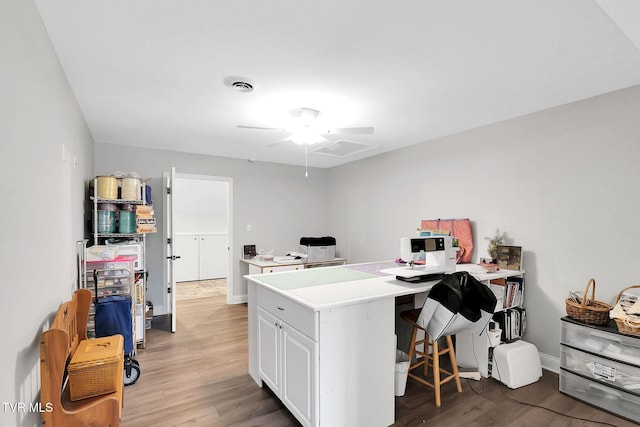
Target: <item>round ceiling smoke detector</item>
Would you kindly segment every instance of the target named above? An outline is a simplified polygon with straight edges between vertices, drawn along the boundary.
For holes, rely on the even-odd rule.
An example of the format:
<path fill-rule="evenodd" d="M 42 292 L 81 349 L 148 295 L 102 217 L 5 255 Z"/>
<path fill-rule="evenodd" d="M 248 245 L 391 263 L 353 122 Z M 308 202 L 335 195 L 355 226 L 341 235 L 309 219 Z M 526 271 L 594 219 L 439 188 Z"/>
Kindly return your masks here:
<path fill-rule="evenodd" d="M 242 92 L 252 92 L 255 87 L 254 83 L 249 79 L 243 77 L 233 76 L 229 76 L 225 78 L 224 77 L 223 82 L 226 86 L 235 91 Z"/>

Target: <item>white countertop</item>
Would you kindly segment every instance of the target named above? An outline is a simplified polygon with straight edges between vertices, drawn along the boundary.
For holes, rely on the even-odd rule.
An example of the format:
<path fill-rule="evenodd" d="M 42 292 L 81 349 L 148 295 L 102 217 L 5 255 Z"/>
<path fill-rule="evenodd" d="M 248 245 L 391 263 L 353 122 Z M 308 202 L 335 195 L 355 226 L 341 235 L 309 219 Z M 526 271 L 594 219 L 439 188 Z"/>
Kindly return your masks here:
<path fill-rule="evenodd" d="M 358 303 L 392 297 L 414 294 L 429 291 L 438 280 L 418 283 L 411 283 L 398 280 L 392 275 L 384 275 L 378 271 L 389 266 L 389 261 L 377 263 L 370 263 L 331 267 L 327 267 L 321 270 L 316 269 L 252 275 L 244 276 L 249 280 L 299 303 L 313 310 L 318 311 Z M 483 268 L 474 264 L 457 265 L 457 271 L 468 271 L 479 280 L 483 281 L 523 274 L 523 271 L 500 270 L 494 273 L 485 273 Z M 333 269 L 349 269 L 356 270 L 353 274 L 354 278 L 349 278 L 343 281 L 321 283 L 319 279 L 326 278 L 330 280 L 331 276 L 338 272 Z M 289 283 L 299 279 L 300 287 L 284 286 L 280 287 L 267 282 L 277 280 Z M 308 284 L 314 280 L 319 284 Z M 341 271 L 348 276 L 349 272 Z M 288 275 L 279 277 L 274 275 Z"/>

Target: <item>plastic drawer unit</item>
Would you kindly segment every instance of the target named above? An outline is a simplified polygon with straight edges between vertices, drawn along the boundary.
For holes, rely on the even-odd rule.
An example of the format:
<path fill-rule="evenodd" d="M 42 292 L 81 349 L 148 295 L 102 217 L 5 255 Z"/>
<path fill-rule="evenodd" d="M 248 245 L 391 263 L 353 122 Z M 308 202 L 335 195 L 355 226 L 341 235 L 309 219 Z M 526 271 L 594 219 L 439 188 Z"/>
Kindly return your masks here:
<path fill-rule="evenodd" d="M 561 340 L 560 391 L 591 404 L 636 422 L 640 422 L 640 338 L 621 334 L 617 330 L 616 324 L 612 321 L 606 326 L 587 325 L 564 316 L 562 320 Z"/>

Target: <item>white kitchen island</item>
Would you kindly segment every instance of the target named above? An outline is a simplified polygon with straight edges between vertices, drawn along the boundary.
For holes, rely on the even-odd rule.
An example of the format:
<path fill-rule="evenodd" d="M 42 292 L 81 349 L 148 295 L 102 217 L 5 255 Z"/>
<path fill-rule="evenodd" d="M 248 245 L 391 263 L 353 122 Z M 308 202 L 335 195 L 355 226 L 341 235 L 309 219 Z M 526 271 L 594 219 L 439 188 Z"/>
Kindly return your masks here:
<path fill-rule="evenodd" d="M 261 387 L 264 381 L 304 426 L 387 426 L 394 423 L 395 310 L 395 297 L 427 291 L 435 282 L 412 284 L 395 280 L 394 276 L 384 275 L 378 270 L 391 267 L 394 263 L 385 262 L 245 276 L 248 280 L 249 351 L 249 373 Z"/>
<path fill-rule="evenodd" d="M 416 305 L 421 306 L 427 293 L 436 282 L 410 283 L 398 280 L 380 271 L 397 265 L 392 262 L 379 262 L 245 276 L 248 280 L 248 331 L 249 373 L 259 386 L 266 383 L 292 413 L 304 426 L 351 427 L 391 426 L 395 420 L 394 408 L 395 342 L 395 298 L 399 296 L 421 294 L 422 298 L 416 298 Z M 487 279 L 504 275 L 492 274 L 482 278 Z"/>

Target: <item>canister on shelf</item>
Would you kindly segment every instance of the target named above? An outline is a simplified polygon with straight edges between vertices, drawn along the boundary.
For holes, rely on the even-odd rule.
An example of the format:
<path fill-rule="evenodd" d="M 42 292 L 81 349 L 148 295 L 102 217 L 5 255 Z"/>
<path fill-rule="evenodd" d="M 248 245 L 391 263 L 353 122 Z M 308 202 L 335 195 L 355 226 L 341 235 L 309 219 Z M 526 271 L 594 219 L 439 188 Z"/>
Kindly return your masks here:
<path fill-rule="evenodd" d="M 103 199 L 110 200 L 114 200 L 118 198 L 118 181 L 116 177 L 112 176 L 96 176 L 97 194 L 98 198 Z"/>
<path fill-rule="evenodd" d="M 136 219 L 135 212 L 131 211 L 120 210 L 119 212 L 118 233 L 136 233 Z"/>
<path fill-rule="evenodd" d="M 134 177 L 122 177 L 121 195 L 121 199 L 126 200 L 141 200 L 141 182 L 140 178 Z"/>
<path fill-rule="evenodd" d="M 115 216 L 115 209 L 109 209 L 110 204 L 105 204 L 100 206 L 100 208 L 97 212 L 97 233 L 111 233 L 115 232 L 116 225 Z"/>

